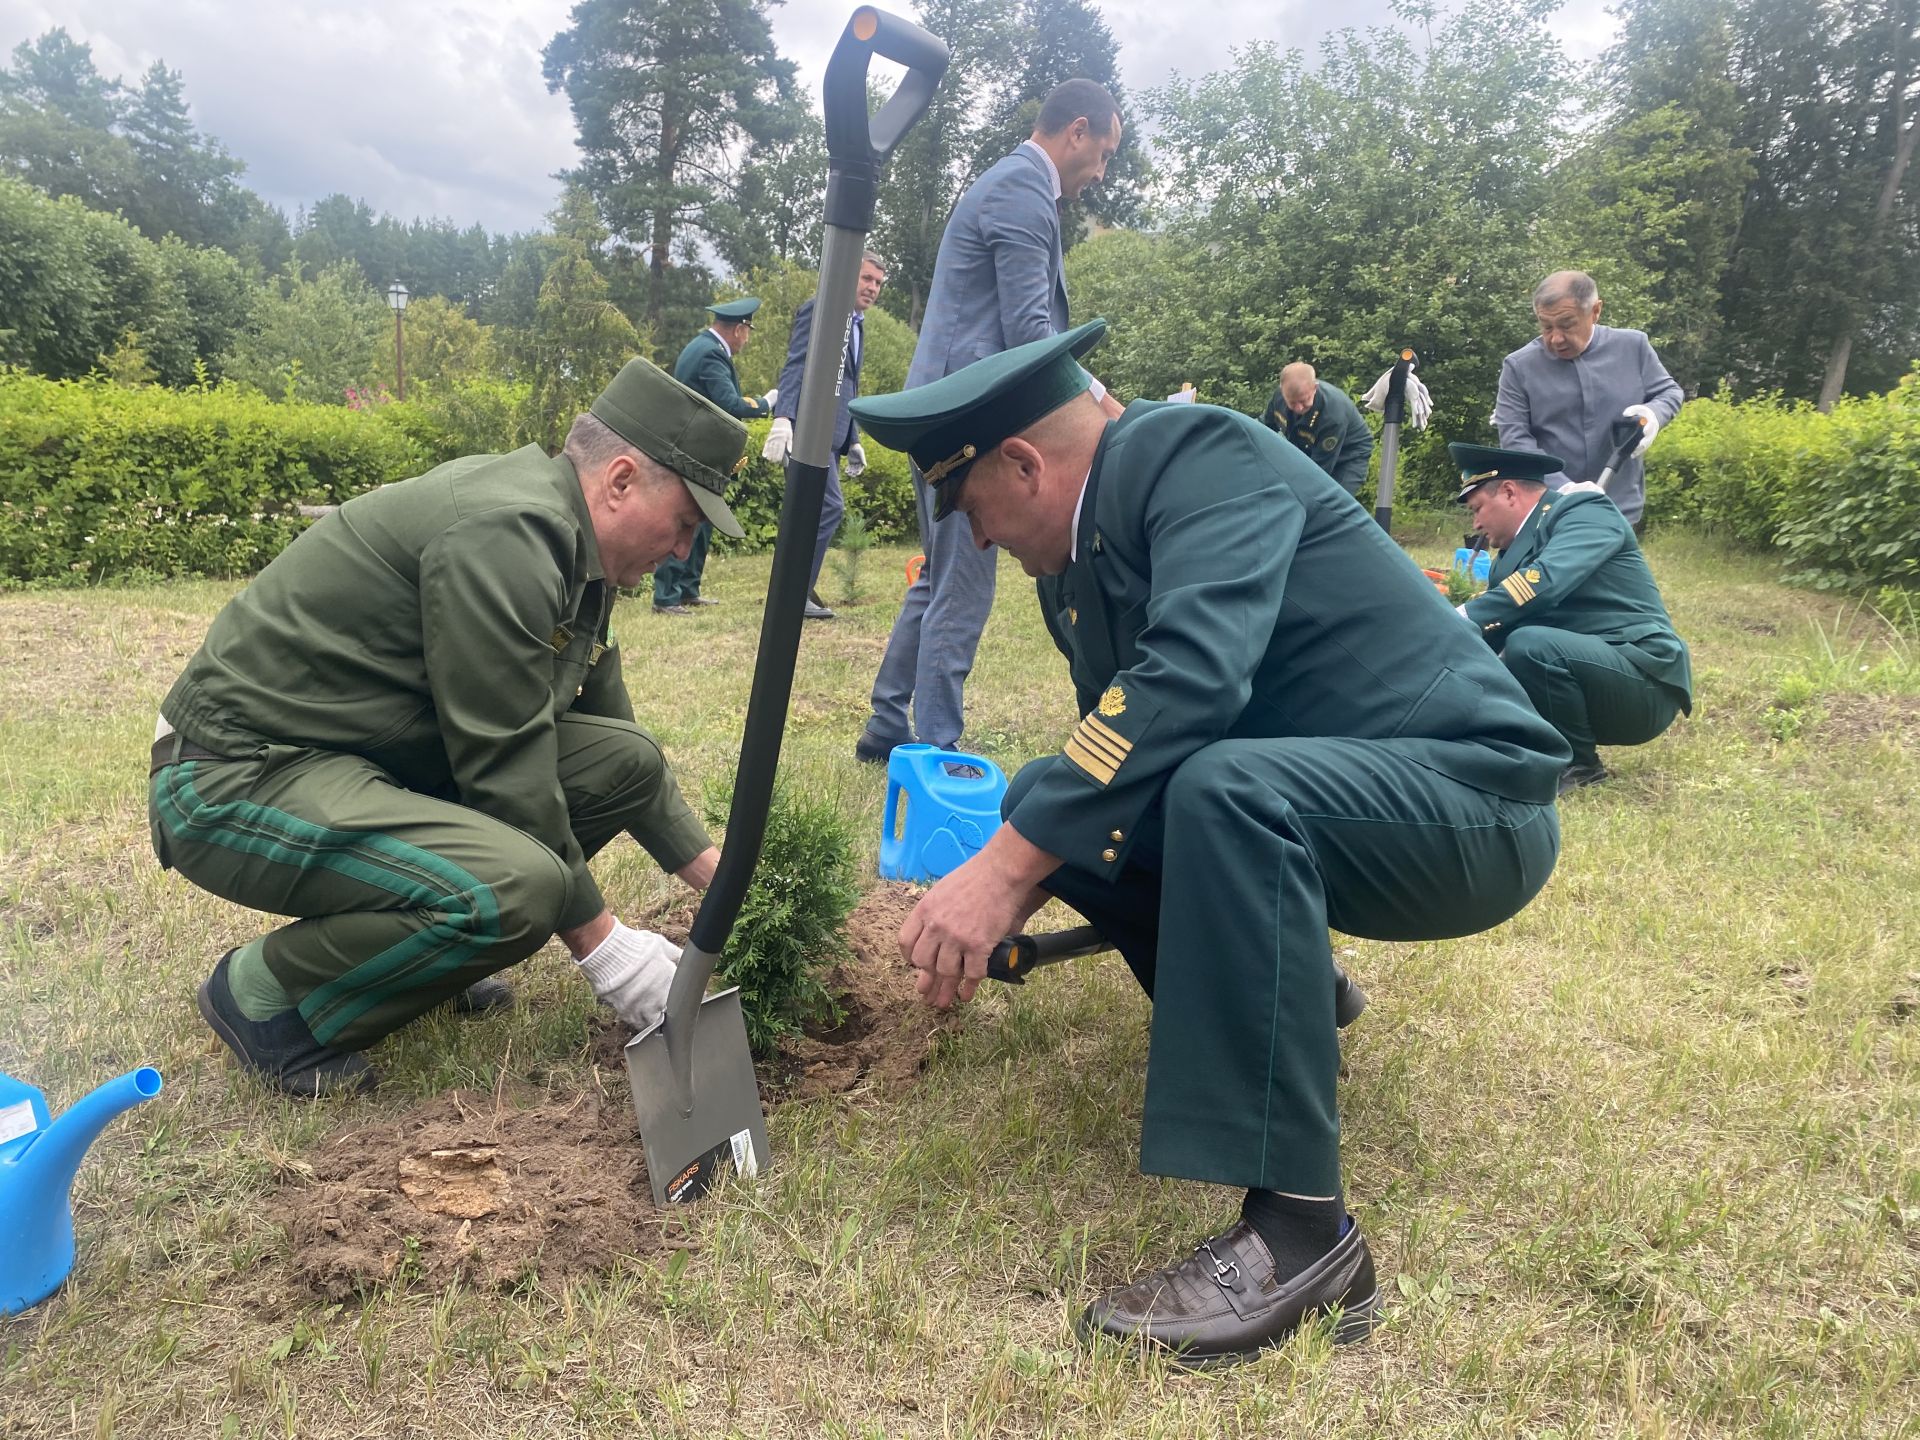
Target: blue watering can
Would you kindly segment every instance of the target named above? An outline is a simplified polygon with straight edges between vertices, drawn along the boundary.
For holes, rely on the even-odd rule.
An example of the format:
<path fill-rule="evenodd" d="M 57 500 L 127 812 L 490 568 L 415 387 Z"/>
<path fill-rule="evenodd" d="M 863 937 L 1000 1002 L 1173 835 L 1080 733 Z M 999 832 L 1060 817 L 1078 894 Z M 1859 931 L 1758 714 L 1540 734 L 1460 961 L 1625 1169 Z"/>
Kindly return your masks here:
<path fill-rule="evenodd" d="M 979 851 L 1001 824 L 1000 804 L 1008 784 L 1005 774 L 988 758 L 922 744 L 897 745 L 890 755 L 878 863 L 882 878 L 928 884 L 957 868 Z"/>
<path fill-rule="evenodd" d="M 156 1068 L 142 1067 L 98 1087 L 53 1121 L 41 1091 L 0 1072 L 0 1315 L 17 1314 L 47 1298 L 64 1282 L 73 1265 L 75 1250 L 69 1191 L 82 1157 L 110 1120 L 129 1108 L 161 1093 L 163 1081 Z"/>

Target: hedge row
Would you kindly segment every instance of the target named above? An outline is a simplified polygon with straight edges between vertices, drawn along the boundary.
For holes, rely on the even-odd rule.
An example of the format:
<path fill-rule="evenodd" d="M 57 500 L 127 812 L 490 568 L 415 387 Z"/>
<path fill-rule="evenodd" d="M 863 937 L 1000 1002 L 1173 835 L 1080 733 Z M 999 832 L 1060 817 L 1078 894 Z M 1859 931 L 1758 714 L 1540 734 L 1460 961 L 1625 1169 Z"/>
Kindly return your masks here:
<path fill-rule="evenodd" d="M 94 381 L 56 381 L 0 368 L 0 584 L 88 584 L 104 580 L 243 575 L 257 572 L 306 525 L 296 506 L 339 502 L 378 485 L 416 474 L 473 447 L 510 448 L 511 435 L 486 438 L 491 421 L 509 415 L 510 404 L 482 405 L 453 424 L 446 397 L 356 411 L 334 406 L 280 403 L 233 386 L 171 391 L 155 387 L 126 388 Z M 867 474 L 846 485 L 847 501 L 879 539 L 905 539 L 917 528 L 905 457 L 869 444 Z M 750 424 L 749 462 L 734 482 L 729 496 L 748 534 L 735 550 L 765 550 L 775 537 L 784 481 L 783 470 L 759 457 L 769 422 Z"/>

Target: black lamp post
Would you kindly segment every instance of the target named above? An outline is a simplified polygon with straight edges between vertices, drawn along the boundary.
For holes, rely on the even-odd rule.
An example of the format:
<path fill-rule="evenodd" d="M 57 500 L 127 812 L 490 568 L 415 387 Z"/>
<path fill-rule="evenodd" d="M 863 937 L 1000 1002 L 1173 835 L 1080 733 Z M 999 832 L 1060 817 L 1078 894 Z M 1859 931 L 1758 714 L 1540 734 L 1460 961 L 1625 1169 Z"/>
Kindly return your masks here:
<path fill-rule="evenodd" d="M 386 292 L 387 302 L 395 315 L 396 398 L 404 401 L 405 395 L 403 352 L 403 314 L 409 301 L 409 293 L 405 285 L 396 279 Z"/>

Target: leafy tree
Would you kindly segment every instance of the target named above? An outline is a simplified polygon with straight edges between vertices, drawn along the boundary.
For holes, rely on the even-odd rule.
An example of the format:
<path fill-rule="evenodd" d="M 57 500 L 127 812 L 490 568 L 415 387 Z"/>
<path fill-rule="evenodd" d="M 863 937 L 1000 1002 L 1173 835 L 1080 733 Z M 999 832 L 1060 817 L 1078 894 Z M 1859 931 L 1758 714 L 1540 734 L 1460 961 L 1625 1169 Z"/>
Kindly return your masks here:
<path fill-rule="evenodd" d="M 135 159 L 136 177 L 126 214 L 151 238 L 174 234 L 191 244 L 233 245 L 248 215 L 237 179 L 245 168 L 216 141 L 202 137 L 191 122 L 179 74 L 156 60 L 121 113 L 120 125 Z"/>
<path fill-rule="evenodd" d="M 811 267 L 818 263 L 823 227 L 824 197 L 828 163 L 822 119 L 810 105 L 795 101 L 771 112 L 763 137 L 751 148 L 729 199 L 713 209 L 716 248 L 731 271 L 739 275 L 775 261 Z"/>
<path fill-rule="evenodd" d="M 491 329 L 468 318 L 460 307 L 444 297 L 430 296 L 411 302 L 404 314 L 405 354 L 409 385 L 445 383 L 483 377 L 495 372 L 498 364 Z"/>
<path fill-rule="evenodd" d="M 644 318 L 658 333 L 668 297 L 667 274 L 675 259 L 675 241 L 688 233 L 717 241 L 725 231 L 723 203 L 731 189 L 733 152 L 769 132 L 794 90 L 794 66 L 774 50 L 766 0 L 580 0 L 571 13 L 571 26 L 554 37 L 543 55 L 548 89 L 566 92 L 578 129 L 582 161 L 567 177 L 590 192 L 617 241 L 646 253 L 648 282 Z"/>
<path fill-rule="evenodd" d="M 610 298 L 608 284 L 594 264 L 595 253 L 607 241 L 588 193 L 574 185 L 551 217 L 555 232 L 544 241 L 547 255 L 533 329 L 521 338 L 524 377 L 532 384 L 525 433 L 550 451 L 557 451 L 574 416 L 585 409 L 625 363 L 642 349 L 641 338 L 630 320 Z"/>
<path fill-rule="evenodd" d="M 95 209 L 120 209 L 135 189 L 136 158 L 129 143 L 114 130 L 122 118 L 126 99 L 119 83 L 101 76 L 93 63 L 91 47 L 74 41 L 62 27 L 15 47 L 10 68 L 0 71 L 0 168 L 54 196 L 73 196 Z"/>
<path fill-rule="evenodd" d="M 274 397 L 328 404 L 346 404 L 348 390 L 389 382 L 393 377 L 392 322 L 383 298 L 367 284 L 356 265 L 343 260 L 326 267 L 311 281 L 291 267 L 258 302 L 252 328 L 236 341 L 222 361 L 225 376 Z"/>

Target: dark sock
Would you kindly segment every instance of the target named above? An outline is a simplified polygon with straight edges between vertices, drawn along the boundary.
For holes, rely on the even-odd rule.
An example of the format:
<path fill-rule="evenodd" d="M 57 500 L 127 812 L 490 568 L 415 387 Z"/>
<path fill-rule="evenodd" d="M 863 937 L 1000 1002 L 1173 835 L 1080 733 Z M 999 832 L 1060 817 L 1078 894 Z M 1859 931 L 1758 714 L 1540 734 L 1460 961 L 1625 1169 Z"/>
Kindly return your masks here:
<path fill-rule="evenodd" d="M 1259 1235 L 1274 1257 L 1276 1278 L 1284 1280 L 1300 1273 L 1327 1254 L 1346 1231 L 1344 1204 L 1339 1197 L 1323 1200 L 1296 1198 L 1268 1190 L 1248 1189 L 1241 1216 Z"/>

